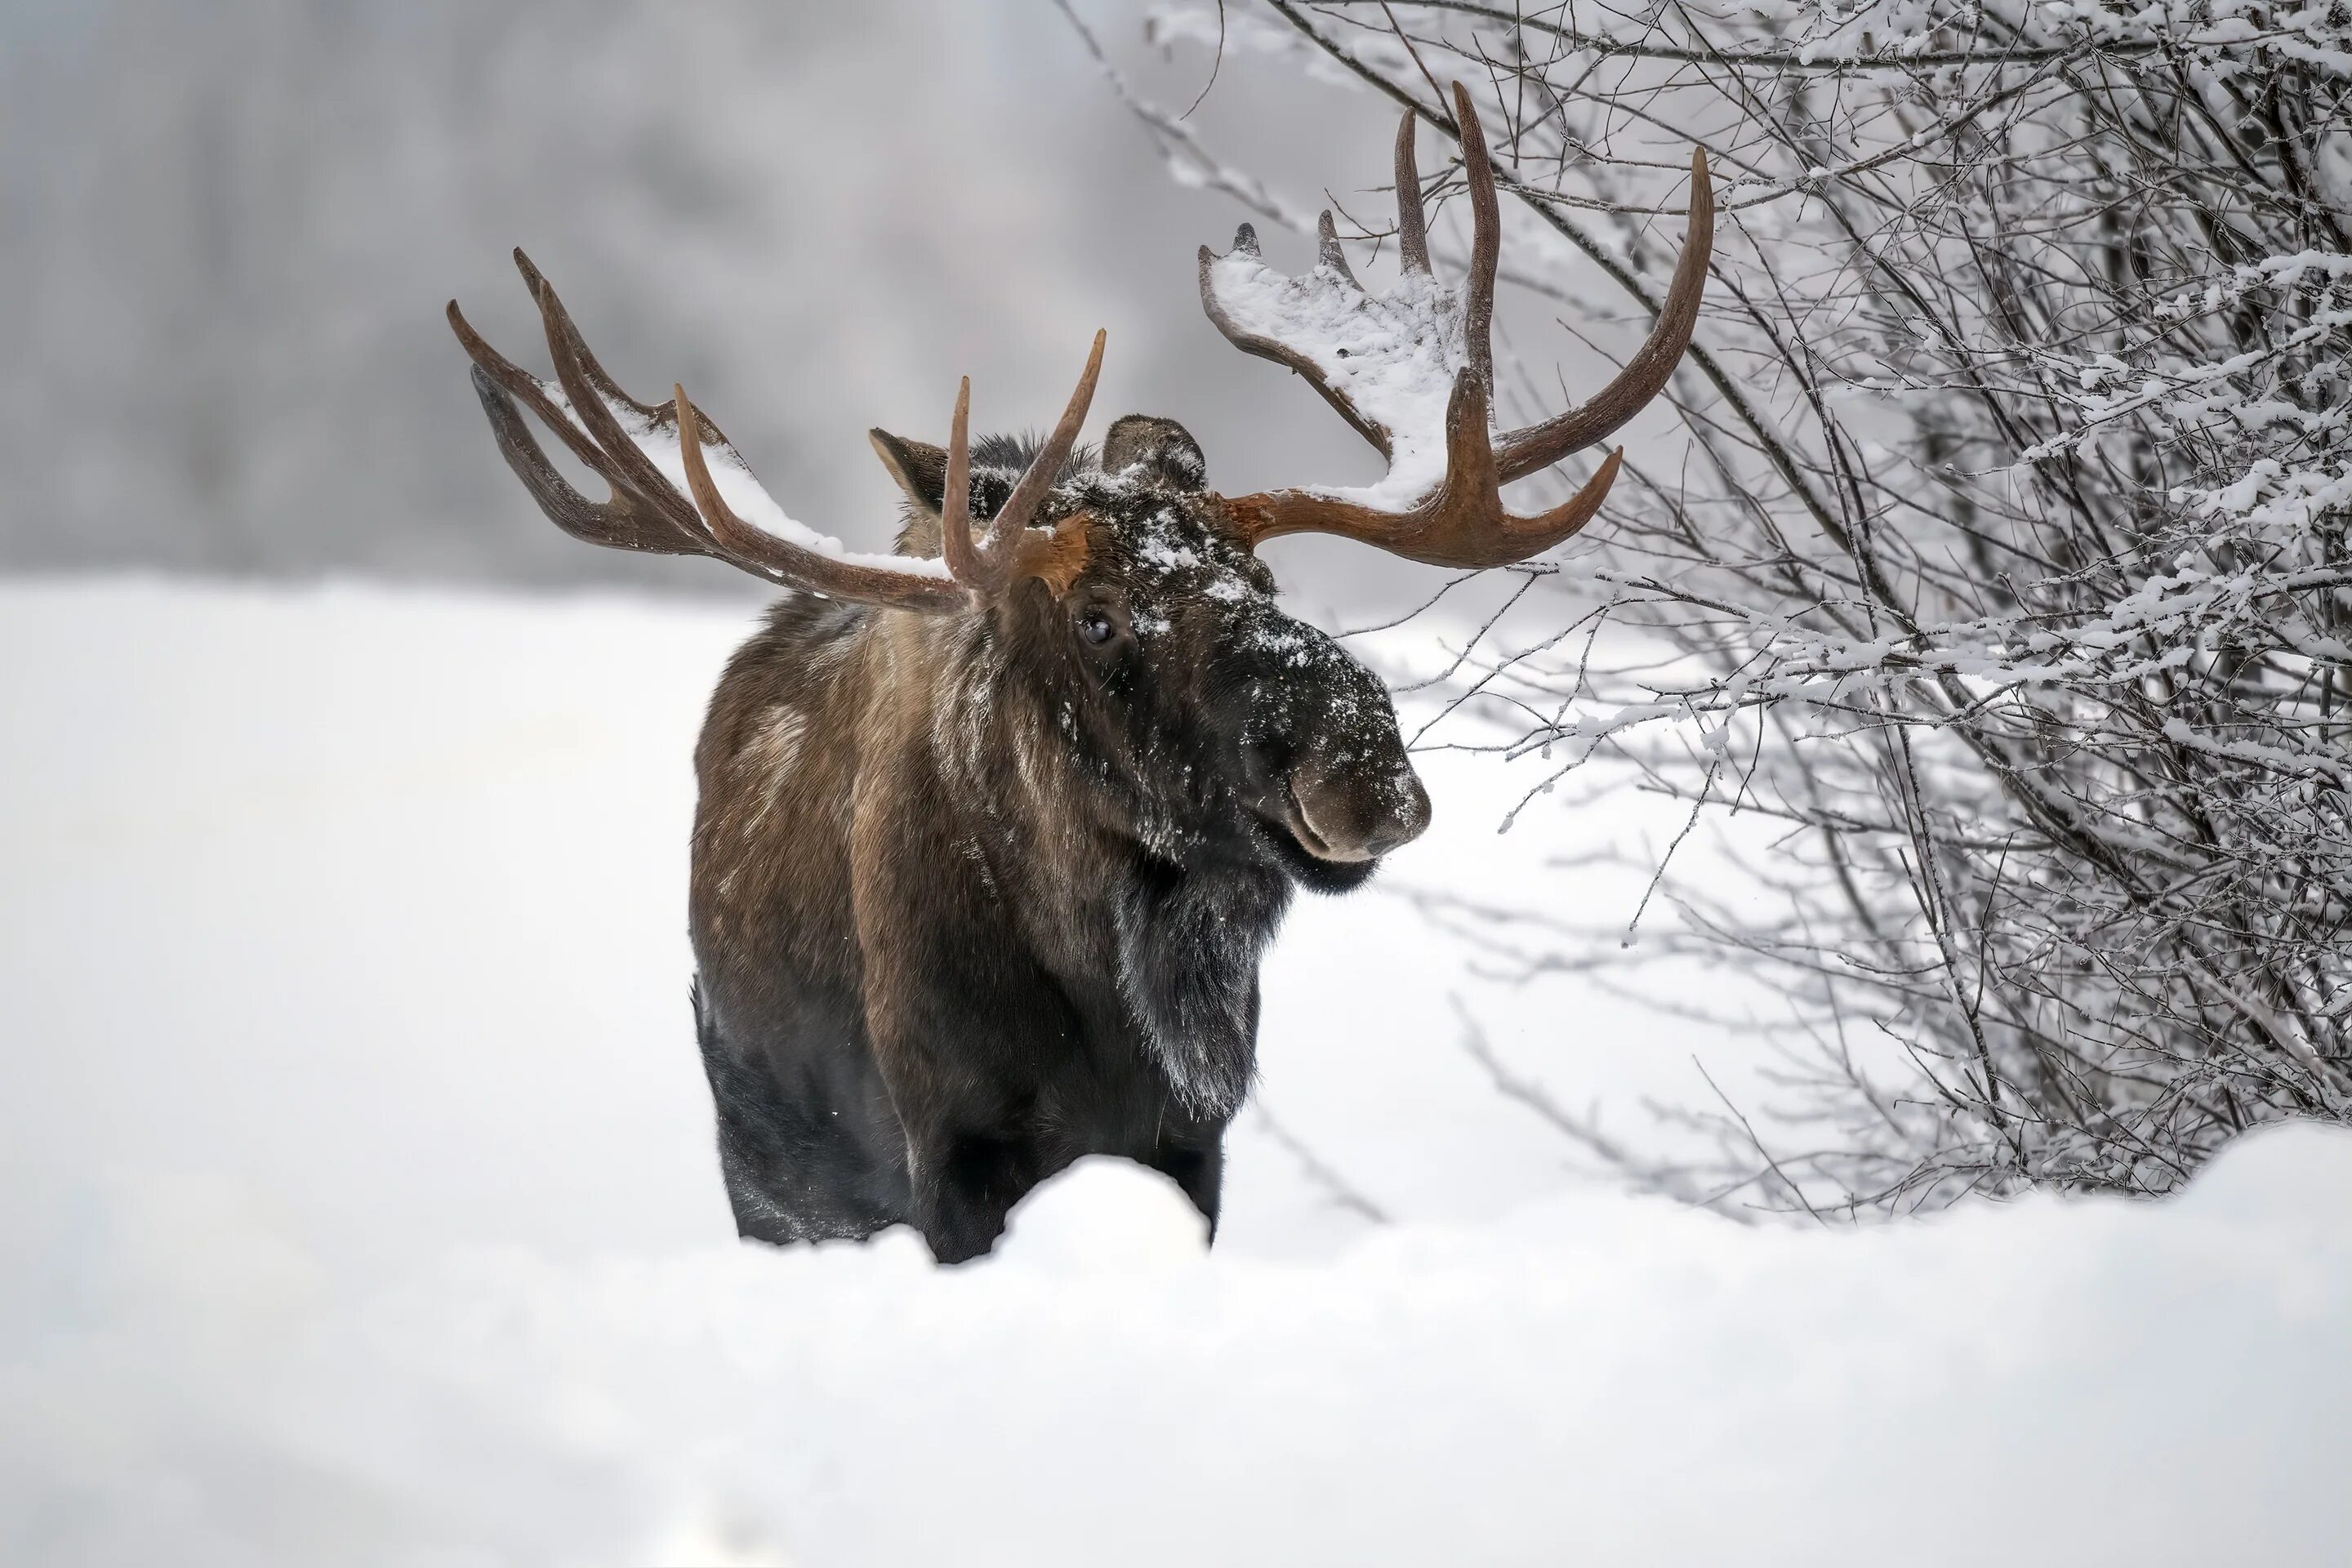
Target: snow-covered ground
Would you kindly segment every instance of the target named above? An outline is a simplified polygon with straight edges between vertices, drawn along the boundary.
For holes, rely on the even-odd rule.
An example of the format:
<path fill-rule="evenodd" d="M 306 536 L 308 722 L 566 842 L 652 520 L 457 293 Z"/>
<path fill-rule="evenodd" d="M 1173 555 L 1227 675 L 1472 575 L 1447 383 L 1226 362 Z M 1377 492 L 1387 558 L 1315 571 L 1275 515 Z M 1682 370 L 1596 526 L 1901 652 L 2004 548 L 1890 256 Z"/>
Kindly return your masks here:
<path fill-rule="evenodd" d="M 913 1238 L 786 1254 L 733 1245 L 685 1013 L 684 847 L 698 708 L 745 616 L 639 605 L 105 584 L 0 584 L 0 1561 L 16 1562 L 731 1562 L 1831 1563 L 2343 1561 L 2337 1505 L 2352 1420 L 2352 1137 L 2295 1128 L 2249 1140 L 2169 1206 L 2031 1202 L 1857 1236 L 1746 1229 L 1592 1185 L 1543 1124 L 1499 1097 L 1458 1042 L 1471 958 L 1381 891 L 1300 905 L 1268 966 L 1262 1103 L 1238 1128 L 1220 1247 L 1204 1258 L 1181 1200 L 1134 1167 L 1088 1164 L 1033 1197 L 996 1258 L 939 1274 Z M 1736 1074 L 1741 1040 L 1654 1018 L 1570 976 L 1476 1001 L 1499 1049 L 1578 1105 L 1696 1085 L 1693 1053 Z M 1438 826 L 1383 873 L 1391 888 L 1525 889 L 1546 855 L 1660 830 L 1635 802 L 1491 830 L 1517 787 L 1486 763 L 1431 760 Z M 1558 895 L 1629 909 L 1639 889 L 1594 878 Z"/>

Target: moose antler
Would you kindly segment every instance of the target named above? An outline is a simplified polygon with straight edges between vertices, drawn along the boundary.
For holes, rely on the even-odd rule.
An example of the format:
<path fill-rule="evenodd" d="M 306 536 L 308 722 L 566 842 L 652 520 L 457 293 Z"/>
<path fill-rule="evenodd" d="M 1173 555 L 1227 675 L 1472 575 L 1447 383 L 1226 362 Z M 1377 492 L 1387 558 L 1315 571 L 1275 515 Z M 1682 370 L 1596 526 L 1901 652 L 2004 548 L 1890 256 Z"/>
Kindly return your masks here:
<path fill-rule="evenodd" d="M 850 601 L 935 613 L 953 612 L 994 597 L 1025 575 L 1067 578 L 1071 553 L 1084 542 L 1027 527 L 1076 440 L 1099 373 L 1106 334 L 1097 332 L 1087 365 L 1062 418 L 992 521 L 983 542 L 974 542 L 969 511 L 968 377 L 961 386 L 954 416 L 942 518 L 943 555 L 930 559 L 857 553 L 790 519 L 759 482 L 734 447 L 677 386 L 670 405 L 646 405 L 629 396 L 602 370 L 546 279 L 519 248 L 514 258 L 541 310 L 557 380 L 546 382 L 508 361 L 476 332 L 451 300 L 447 319 L 475 365 L 473 378 L 500 452 L 550 519 L 574 537 L 605 547 L 714 557 L 771 582 Z M 575 490 L 550 462 L 516 405 L 519 399 L 612 489 L 610 500 L 593 503 Z"/>
<path fill-rule="evenodd" d="M 1466 89 L 1456 82 L 1453 93 L 1474 217 L 1469 276 L 1459 291 L 1439 282 L 1431 269 L 1414 148 L 1414 111 L 1405 111 L 1394 151 L 1402 278 L 1386 295 L 1368 295 L 1349 272 L 1328 211 L 1321 216 L 1318 262 L 1307 276 L 1286 278 L 1264 265 L 1254 231 L 1244 224 L 1228 254 L 1200 250 L 1200 290 L 1208 317 L 1236 347 L 1296 370 L 1390 463 L 1384 479 L 1364 489 L 1286 489 L 1224 499 L 1229 525 L 1248 542 L 1308 531 L 1350 537 L 1423 563 L 1486 568 L 1527 560 L 1573 534 L 1595 514 L 1621 467 L 1621 447 L 1567 503 L 1531 518 L 1506 512 L 1498 489 L 1613 433 L 1661 391 L 1689 342 L 1711 256 L 1714 208 L 1704 153 L 1694 153 L 1688 231 L 1670 289 L 1650 338 L 1609 384 L 1585 405 L 1538 425 L 1490 437 L 1492 300 L 1501 238 L 1495 181 L 1479 122 Z"/>

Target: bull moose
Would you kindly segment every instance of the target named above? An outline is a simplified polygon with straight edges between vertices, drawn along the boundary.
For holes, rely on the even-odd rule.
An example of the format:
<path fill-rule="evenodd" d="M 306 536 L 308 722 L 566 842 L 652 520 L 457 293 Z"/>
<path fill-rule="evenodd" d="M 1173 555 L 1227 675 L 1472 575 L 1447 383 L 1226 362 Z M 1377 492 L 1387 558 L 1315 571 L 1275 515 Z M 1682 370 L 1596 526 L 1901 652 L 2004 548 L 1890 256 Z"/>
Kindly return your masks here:
<path fill-rule="evenodd" d="M 789 519 L 681 387 L 666 405 L 632 399 L 602 370 L 544 277 L 515 253 L 542 318 L 555 379 L 543 381 L 499 354 L 449 306 L 499 449 L 548 518 L 572 535 L 609 548 L 712 556 L 788 591 L 723 673 L 698 742 L 689 905 L 698 1038 L 716 1106 L 720 1164 L 740 1235 L 776 1243 L 856 1237 L 911 1222 L 943 1263 L 985 1253 L 1026 1191 L 1085 1153 L 1119 1153 L 1167 1173 L 1215 1226 L 1225 1131 L 1254 1079 L 1261 958 L 1297 887 L 1335 894 L 1364 884 L 1384 854 L 1421 834 L 1431 815 L 1382 683 L 1319 629 L 1285 615 L 1255 545 L 1281 534 L 1324 531 L 1438 566 L 1481 569 L 1528 560 L 1591 521 L 1619 470 L 1621 448 L 1563 505 L 1530 517 L 1507 513 L 1497 489 L 1606 437 L 1661 391 L 1689 341 L 1708 266 L 1714 213 L 1704 159 L 1696 155 L 1685 246 L 1651 337 L 1588 404 L 1530 427 L 1490 433 L 1490 319 L 1500 237 L 1495 180 L 1472 103 L 1454 96 L 1474 226 L 1466 284 L 1449 288 L 1432 273 L 1410 110 L 1394 147 L 1400 281 L 1375 296 L 1354 279 L 1327 212 L 1314 270 L 1295 279 L 1268 268 L 1246 225 L 1227 254 L 1200 251 L 1202 303 L 1234 346 L 1295 370 L 1388 460 L 1379 484 L 1223 496 L 1207 488 L 1203 454 L 1181 425 L 1139 415 L 1115 420 L 1094 454 L 1077 444 L 1104 350 L 1098 332 L 1073 397 L 1044 442 L 969 438 L 966 380 L 944 448 L 874 430 L 871 442 L 907 498 L 894 553 L 858 554 Z M 612 492 L 591 502 L 550 463 L 517 405 L 529 408 Z"/>

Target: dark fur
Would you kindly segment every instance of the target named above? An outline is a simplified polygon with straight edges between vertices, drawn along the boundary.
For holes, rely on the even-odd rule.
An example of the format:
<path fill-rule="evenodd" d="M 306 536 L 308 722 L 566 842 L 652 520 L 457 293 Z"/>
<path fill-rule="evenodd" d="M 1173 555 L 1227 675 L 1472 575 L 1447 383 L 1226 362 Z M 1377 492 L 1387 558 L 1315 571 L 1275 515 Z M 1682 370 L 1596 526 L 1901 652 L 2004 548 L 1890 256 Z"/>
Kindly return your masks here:
<path fill-rule="evenodd" d="M 1224 1131 L 1254 1076 L 1259 963 L 1297 884 L 1332 892 L 1360 885 L 1376 861 L 1318 857 L 1305 841 L 1377 852 L 1418 832 L 1428 813 L 1380 683 L 1327 637 L 1276 610 L 1265 568 L 1217 531 L 1196 446 L 1171 422 L 1129 418 L 1113 426 L 1101 461 L 1074 459 L 1040 522 L 1087 512 L 1087 568 L 1059 598 L 1033 579 L 985 612 L 935 617 L 791 596 L 729 665 L 700 739 L 691 918 L 700 973 L 697 1025 L 718 1110 L 721 1163 L 741 1234 L 774 1242 L 867 1235 L 896 1221 L 916 1224 L 943 1262 L 986 1251 L 1013 1204 L 1043 1178 L 1087 1152 L 1124 1154 L 1167 1172 L 1215 1223 Z M 938 551 L 936 449 L 898 441 L 892 458 L 918 495 L 900 549 L 926 556 Z M 1001 504 L 1027 449 L 999 440 L 975 449 L 974 516 Z M 1118 635 L 1097 649 L 1077 629 L 1089 614 L 1109 617 Z"/>

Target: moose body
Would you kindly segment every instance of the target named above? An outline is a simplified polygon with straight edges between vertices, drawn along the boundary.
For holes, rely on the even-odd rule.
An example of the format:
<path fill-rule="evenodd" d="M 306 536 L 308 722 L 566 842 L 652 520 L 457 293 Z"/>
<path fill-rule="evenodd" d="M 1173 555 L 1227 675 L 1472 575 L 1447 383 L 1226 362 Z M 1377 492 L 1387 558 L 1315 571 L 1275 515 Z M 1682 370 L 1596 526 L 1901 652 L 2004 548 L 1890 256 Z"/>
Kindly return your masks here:
<path fill-rule="evenodd" d="M 1448 289 L 1431 272 L 1409 111 L 1397 137 L 1399 288 L 1373 298 L 1352 278 L 1328 215 L 1314 273 L 1287 279 L 1266 268 L 1246 226 L 1226 255 L 1200 254 L 1203 307 L 1234 344 L 1296 370 L 1389 459 L 1389 479 L 1367 491 L 1213 492 L 1200 448 L 1174 422 L 1131 415 L 1110 426 L 1098 458 L 1076 445 L 1103 353 L 1101 334 L 1061 421 L 1041 444 L 969 440 L 967 382 L 945 447 L 871 433 L 908 505 L 894 553 L 859 556 L 790 521 L 679 387 L 665 405 L 631 399 L 600 368 L 547 281 L 517 252 L 541 312 L 557 378 L 548 382 L 507 361 L 449 307 L 501 452 L 551 521 L 581 539 L 610 547 L 713 556 L 789 590 L 721 678 L 699 742 L 690 902 L 698 1037 L 717 1109 L 721 1167 L 741 1235 L 781 1244 L 916 1225 L 942 1262 L 985 1252 L 1024 1193 L 1084 1153 L 1120 1153 L 1168 1173 L 1215 1226 L 1225 1131 L 1255 1072 L 1259 963 L 1297 888 L 1345 892 L 1429 821 L 1385 689 L 1328 637 L 1281 612 L 1256 544 L 1286 532 L 1329 531 L 1433 564 L 1475 568 L 1523 561 L 1578 531 L 1597 511 L 1621 460 L 1612 454 L 1566 503 L 1528 518 L 1505 510 L 1498 489 L 1610 434 L 1661 390 L 1689 339 L 1706 271 L 1713 211 L 1703 161 L 1694 159 L 1690 236 L 1649 342 L 1590 403 L 1534 426 L 1491 433 L 1488 328 L 1500 231 L 1493 177 L 1469 98 L 1454 90 L 1475 233 L 1466 285 Z M 551 466 L 520 413 L 526 407 L 613 490 L 592 503 Z"/>
<path fill-rule="evenodd" d="M 988 613 L 929 617 L 797 595 L 778 606 L 722 678 L 698 749 L 691 923 L 701 976 L 699 1033 L 718 1110 L 722 1166 L 741 1233 L 776 1242 L 865 1234 L 898 1220 L 919 1224 L 942 1259 L 984 1250 L 1022 1193 L 1083 1153 L 1122 1153 L 1168 1173 L 1214 1224 L 1224 1131 L 1254 1071 L 1259 960 L 1298 883 L 1337 892 L 1362 881 L 1381 851 L 1419 833 L 1429 814 L 1380 683 L 1318 631 L 1280 613 L 1264 566 L 1199 521 L 1198 452 L 1174 426 L 1133 418 L 1112 427 L 1113 475 L 1088 467 L 1056 487 L 1052 505 L 1089 518 L 1088 584 L 1068 605 L 1036 585 Z M 936 550 L 937 494 L 922 491 L 901 549 Z M 982 517 L 1003 479 L 984 465 L 970 487 Z"/>

